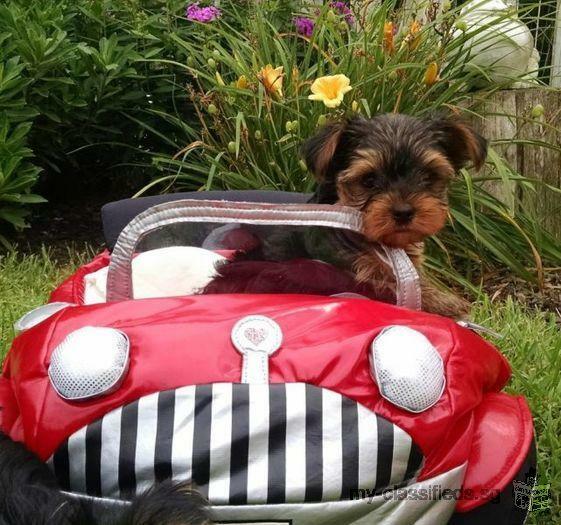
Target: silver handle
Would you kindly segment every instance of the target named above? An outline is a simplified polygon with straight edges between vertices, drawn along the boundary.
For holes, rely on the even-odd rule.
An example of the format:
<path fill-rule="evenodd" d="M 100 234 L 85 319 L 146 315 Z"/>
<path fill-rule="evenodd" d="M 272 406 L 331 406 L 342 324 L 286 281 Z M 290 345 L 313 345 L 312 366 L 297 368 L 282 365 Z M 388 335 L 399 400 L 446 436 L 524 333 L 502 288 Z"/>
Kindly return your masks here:
<path fill-rule="evenodd" d="M 362 231 L 361 213 L 345 206 L 312 204 L 271 204 L 187 199 L 156 205 L 136 216 L 121 232 L 113 250 L 108 270 L 107 285 L 107 302 L 133 299 L 132 274 L 132 260 L 137 246 L 145 236 L 162 227 L 179 223 L 207 222 L 266 225 L 307 226 L 319 226 L 343 229 L 359 233 Z M 420 294 L 419 277 L 409 258 L 403 250 L 382 246 L 396 279 L 396 289 L 397 305 L 420 310 Z"/>

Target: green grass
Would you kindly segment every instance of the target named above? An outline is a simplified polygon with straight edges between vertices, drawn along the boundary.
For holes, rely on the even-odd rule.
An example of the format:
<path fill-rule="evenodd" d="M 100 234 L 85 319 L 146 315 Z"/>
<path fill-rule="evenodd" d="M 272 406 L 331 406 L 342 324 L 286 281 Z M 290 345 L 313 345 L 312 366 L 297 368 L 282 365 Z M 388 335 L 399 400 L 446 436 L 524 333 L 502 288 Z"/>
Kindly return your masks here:
<path fill-rule="evenodd" d="M 561 384 L 560 380 L 561 362 L 561 330 L 556 325 L 554 315 L 528 310 L 521 305 L 512 301 L 494 305 L 484 296 L 475 308 L 474 315 L 475 320 L 503 334 L 504 338 L 495 342 L 507 356 L 513 368 L 513 379 L 508 388 L 510 392 L 524 394 L 528 400 L 534 415 L 536 432 L 538 438 L 539 468 L 540 482 L 551 483 L 553 499 L 550 515 L 533 516 L 529 523 L 537 525 L 561 522 L 561 505 L 559 499 L 561 492 L 561 456 L 558 452 L 561 448 Z M 80 263 L 89 256 L 83 253 L 69 252 L 69 262 L 60 265 L 45 252 L 39 255 L 23 256 L 13 254 L 0 257 L 0 358 L 6 354 L 13 336 L 13 322 L 30 309 L 46 301 L 51 290 Z"/>
<path fill-rule="evenodd" d="M 561 330 L 552 314 L 528 310 L 520 304 L 509 299 L 505 303 L 493 304 L 485 296 L 476 307 L 474 317 L 478 322 L 501 333 L 505 337 L 493 341 L 507 357 L 513 369 L 513 378 L 507 390 L 512 393 L 522 394 L 527 398 L 533 414 L 538 445 L 538 471 L 540 484 L 550 483 L 553 498 L 550 515 L 533 516 L 529 523 L 537 525 L 561 523 L 561 457 L 559 453 L 561 446 Z"/>
<path fill-rule="evenodd" d="M 66 276 L 70 275 L 74 268 L 85 259 L 85 254 L 73 252 L 69 252 L 69 262 L 60 264 L 45 251 L 40 254 L 28 256 L 22 256 L 12 253 L 0 257 L 0 361 L 4 357 L 14 336 L 13 324 L 21 316 L 34 307 L 42 304 L 47 301 L 50 293 Z"/>

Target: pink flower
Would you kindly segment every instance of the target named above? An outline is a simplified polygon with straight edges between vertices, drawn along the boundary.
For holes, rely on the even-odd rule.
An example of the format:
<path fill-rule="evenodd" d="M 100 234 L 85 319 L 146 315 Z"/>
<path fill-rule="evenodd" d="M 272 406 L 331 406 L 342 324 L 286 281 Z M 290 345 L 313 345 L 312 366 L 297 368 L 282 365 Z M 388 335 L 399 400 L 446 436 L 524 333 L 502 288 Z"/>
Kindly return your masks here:
<path fill-rule="evenodd" d="M 329 4 L 331 8 L 338 12 L 340 15 L 344 16 L 345 20 L 349 25 L 354 25 L 355 19 L 350 8 L 345 1 L 334 1 Z"/>
<path fill-rule="evenodd" d="M 200 2 L 195 2 L 188 5 L 186 11 L 186 18 L 191 21 L 195 21 L 203 23 L 211 22 L 221 17 L 222 13 L 220 9 L 214 6 L 202 7 L 198 6 Z"/>
<path fill-rule="evenodd" d="M 312 19 L 303 17 L 296 17 L 292 20 L 298 33 L 306 37 L 311 37 L 314 31 L 315 23 Z"/>

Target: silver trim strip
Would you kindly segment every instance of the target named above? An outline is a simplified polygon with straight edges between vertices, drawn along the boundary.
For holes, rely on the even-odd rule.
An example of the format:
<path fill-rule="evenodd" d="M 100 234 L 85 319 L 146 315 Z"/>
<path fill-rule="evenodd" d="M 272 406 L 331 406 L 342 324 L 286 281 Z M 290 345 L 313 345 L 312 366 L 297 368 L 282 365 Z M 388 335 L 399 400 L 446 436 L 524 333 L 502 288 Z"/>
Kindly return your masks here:
<path fill-rule="evenodd" d="M 104 505 L 114 505 L 118 507 L 126 507 L 131 506 L 132 502 L 128 500 L 122 500 L 114 498 L 90 496 L 85 494 L 67 491 L 60 491 L 61 494 L 68 497 L 72 499 L 80 500 L 89 501 L 97 503 Z"/>
<path fill-rule="evenodd" d="M 76 306 L 76 304 L 67 302 L 51 302 L 37 307 L 31 310 L 18 319 L 14 324 L 14 330 L 18 333 L 25 331 L 37 325 L 55 314 L 68 307 Z"/>
<path fill-rule="evenodd" d="M 345 500 L 334 502 L 271 504 L 227 506 L 216 505 L 208 507 L 216 523 L 270 523 L 274 522 L 285 523 L 289 518 L 292 525 L 323 525 L 329 515 L 329 522 L 344 525 L 362 525 L 373 523 L 384 525 L 399 523 L 403 525 L 432 525 L 436 523 L 447 523 L 453 514 L 456 503 L 454 499 L 444 499 L 436 497 L 421 499 L 400 498 L 400 491 L 406 490 L 413 494 L 430 493 L 431 487 L 440 487 L 442 491 L 447 490 L 457 491 L 461 488 L 467 467 L 467 462 L 436 476 L 394 491 L 388 491 L 381 495 L 357 494 L 357 499 Z M 109 513 L 112 506 L 115 510 L 130 507 L 131 502 L 106 498 L 94 498 L 70 492 L 62 493 L 73 499 L 90 501 L 104 506 Z"/>
<path fill-rule="evenodd" d="M 403 306 L 413 310 L 422 310 L 422 296 L 419 275 L 407 253 L 401 249 L 394 249 L 382 244 L 382 248 L 389 260 L 396 279 L 396 305 Z"/>

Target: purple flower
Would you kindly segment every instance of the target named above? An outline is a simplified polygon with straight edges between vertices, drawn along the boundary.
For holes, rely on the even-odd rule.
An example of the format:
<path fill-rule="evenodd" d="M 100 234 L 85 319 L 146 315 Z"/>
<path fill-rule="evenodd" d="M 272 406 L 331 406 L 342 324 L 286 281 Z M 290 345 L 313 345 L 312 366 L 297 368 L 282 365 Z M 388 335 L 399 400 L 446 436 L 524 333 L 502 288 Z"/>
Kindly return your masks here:
<path fill-rule="evenodd" d="M 338 12 L 340 15 L 344 16 L 345 20 L 349 25 L 354 25 L 355 19 L 350 8 L 345 1 L 334 1 L 329 4 L 331 8 Z"/>
<path fill-rule="evenodd" d="M 199 4 L 201 2 L 195 2 L 188 5 L 186 11 L 186 16 L 188 20 L 193 21 L 197 21 L 202 23 L 206 23 L 211 22 L 219 18 L 222 14 L 220 9 L 214 6 L 204 7 L 200 7 Z"/>
<path fill-rule="evenodd" d="M 311 37 L 314 31 L 315 23 L 312 19 L 304 17 L 295 17 L 293 20 L 294 25 L 298 33 L 306 37 Z"/>

